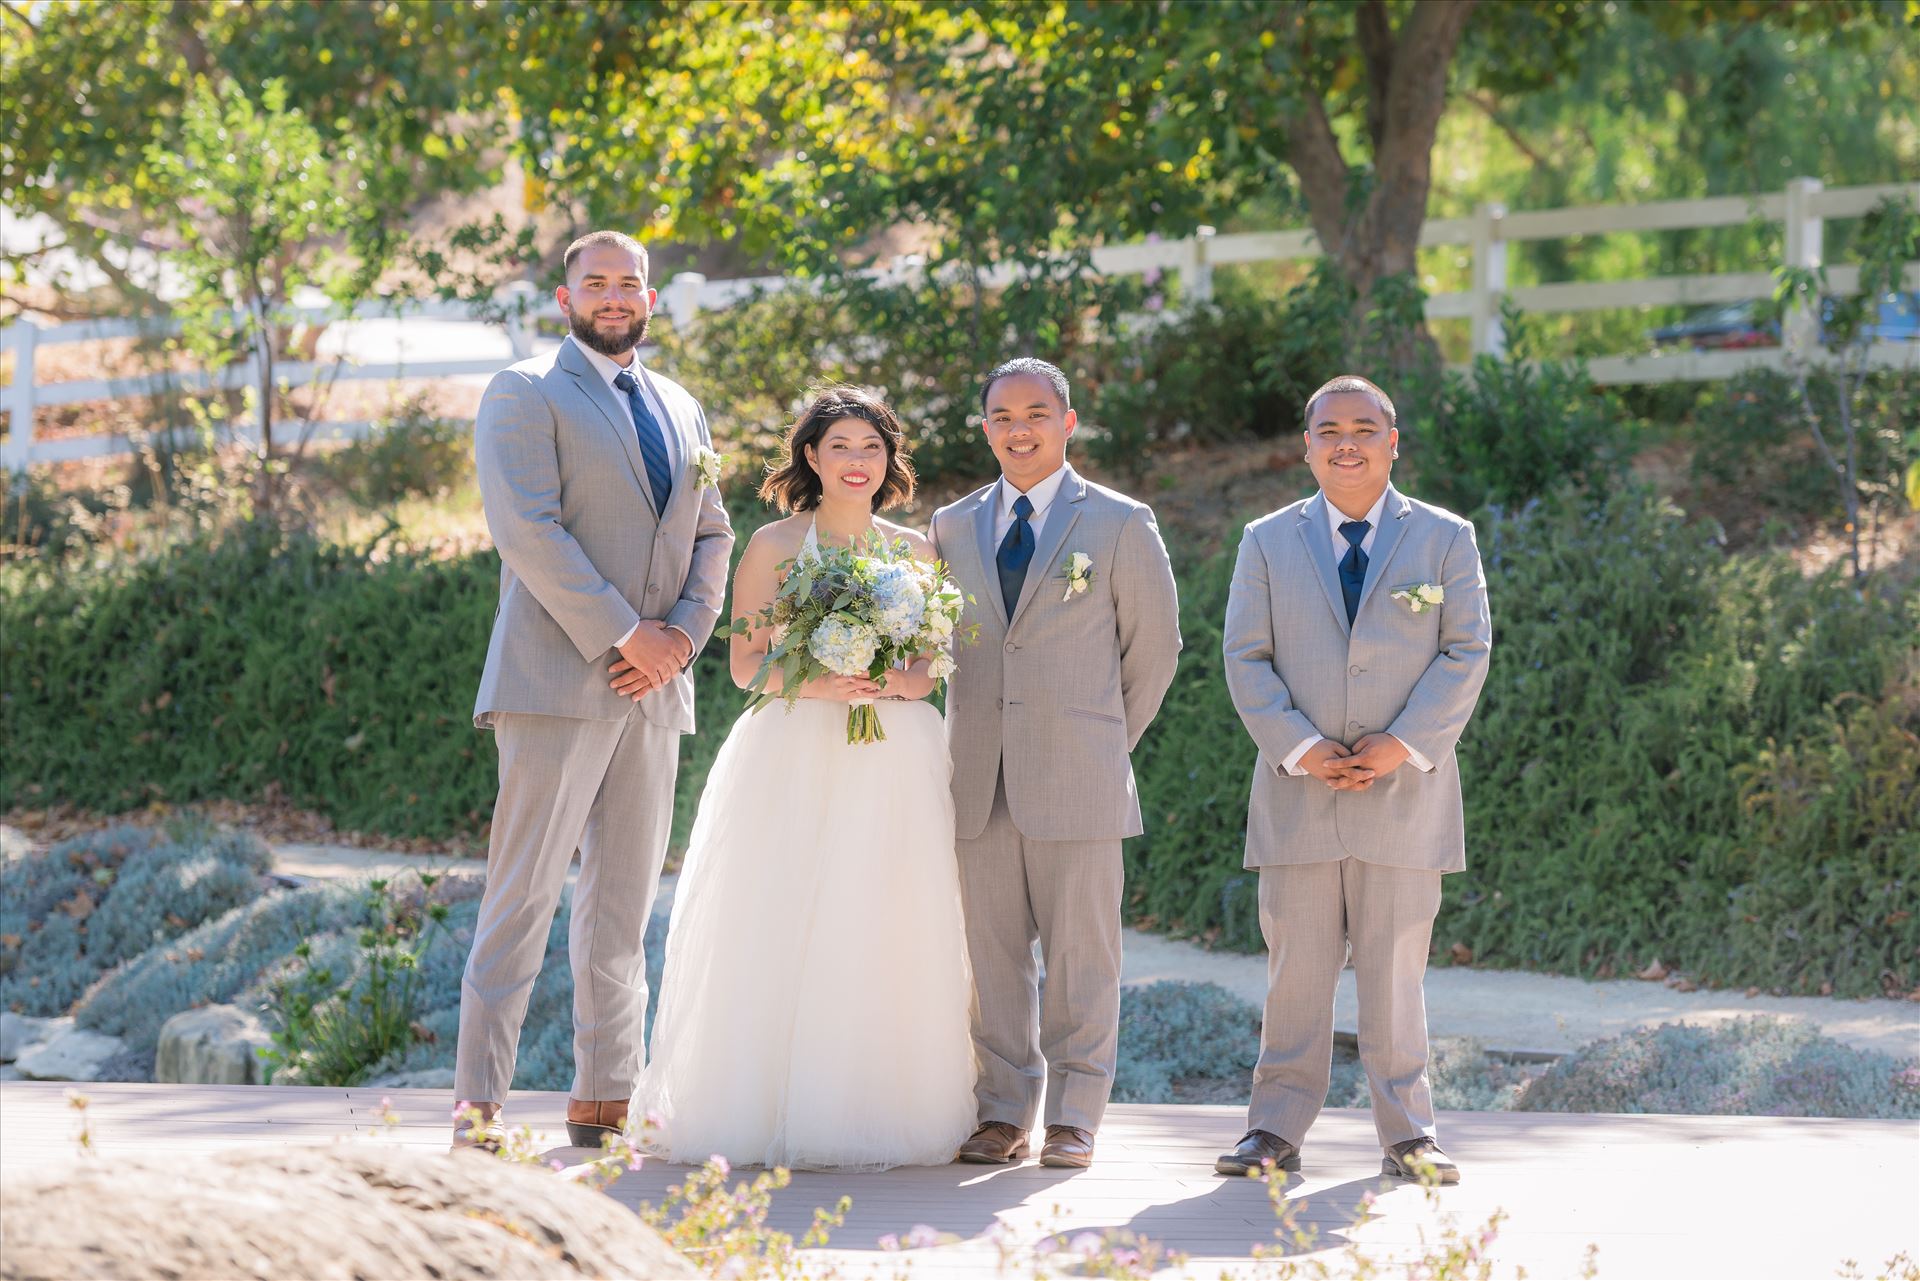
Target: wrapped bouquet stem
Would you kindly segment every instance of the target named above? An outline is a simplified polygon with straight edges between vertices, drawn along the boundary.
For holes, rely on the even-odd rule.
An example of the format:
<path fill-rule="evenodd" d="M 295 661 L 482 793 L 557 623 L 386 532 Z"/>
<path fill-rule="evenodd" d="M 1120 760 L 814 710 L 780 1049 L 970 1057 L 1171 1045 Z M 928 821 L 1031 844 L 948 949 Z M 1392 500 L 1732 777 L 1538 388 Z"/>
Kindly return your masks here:
<path fill-rule="evenodd" d="M 951 652 L 966 598 L 942 563 L 916 560 L 904 539 L 889 543 L 877 533 L 850 548 L 807 548 L 784 567 L 785 575 L 769 607 L 724 629 L 727 634 L 767 629 L 772 642 L 751 684 L 753 712 L 780 698 L 791 707 L 806 683 L 829 675 L 862 676 L 880 682 L 891 672 L 924 659 L 935 682 L 944 681 L 956 668 Z M 885 739 L 878 708 L 867 698 L 848 706 L 848 743 L 869 743 Z M 781 674 L 779 690 L 768 689 L 774 672 Z"/>

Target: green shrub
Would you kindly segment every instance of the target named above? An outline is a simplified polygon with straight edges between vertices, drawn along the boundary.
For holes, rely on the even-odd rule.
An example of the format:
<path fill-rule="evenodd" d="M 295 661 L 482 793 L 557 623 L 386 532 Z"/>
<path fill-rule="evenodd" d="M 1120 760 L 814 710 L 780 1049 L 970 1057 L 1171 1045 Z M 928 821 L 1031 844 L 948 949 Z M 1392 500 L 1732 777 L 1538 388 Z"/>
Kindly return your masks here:
<path fill-rule="evenodd" d="M 468 897 L 478 899 L 482 881 L 464 877 L 437 893 L 443 878 L 430 872 L 406 877 L 400 885 L 378 877 L 369 883 L 364 900 L 364 918 L 354 951 L 316 958 L 312 939 L 296 944 L 293 961 L 279 968 L 269 982 L 272 1045 L 263 1052 L 268 1082 L 282 1074 L 303 1084 L 345 1086 L 361 1084 L 371 1066 L 413 1042 L 419 1013 L 419 963 L 444 934 L 449 912 L 447 891 L 471 886 Z M 346 978 L 335 978 L 337 965 Z"/>
<path fill-rule="evenodd" d="M 1625 467 L 1625 414 L 1603 390 L 1594 388 L 1582 363 L 1537 361 L 1531 354 L 1532 328 L 1520 315 L 1507 313 L 1508 350 L 1502 357 L 1477 356 L 1469 373 L 1445 372 L 1435 391 L 1417 381 L 1398 395 L 1402 451 L 1407 457 L 1408 491 L 1465 515 L 1489 506 L 1512 509 L 1571 486 L 1590 491 L 1605 490 Z"/>
<path fill-rule="evenodd" d="M 373 425 L 368 434 L 325 456 L 321 470 L 365 508 L 378 510 L 412 497 L 434 497 L 447 494 L 472 474 L 472 441 L 470 424 L 434 415 L 427 397 L 415 394 Z"/>
<path fill-rule="evenodd" d="M 1465 941 L 1481 963 L 1588 973 L 1635 970 L 1653 958 L 1725 981 L 1878 995 L 1884 969 L 1909 988 L 1915 981 L 1912 926 L 1888 920 L 1883 896 L 1830 906 L 1829 931 L 1800 941 L 1798 971 L 1755 964 L 1754 950 L 1729 950 L 1730 909 L 1756 860 L 1776 870 L 1800 861 L 1842 884 L 1885 882 L 1890 845 L 1864 851 L 1802 843 L 1778 852 L 1758 852 L 1743 796 L 1768 745 L 1830 739 L 1834 703 L 1849 694 L 1876 703 L 1913 652 L 1914 632 L 1895 602 L 1852 593 L 1836 574 L 1806 579 L 1781 557 L 1727 557 L 1704 531 L 1649 497 L 1625 491 L 1601 503 L 1546 505 L 1494 523 L 1483 538 L 1496 628 L 1492 674 L 1461 751 L 1470 846 L 1467 872 L 1450 878 L 1435 936 L 1440 948 Z M 1911 812 L 1892 826 L 1912 831 Z"/>
<path fill-rule="evenodd" d="M 115 966 L 261 895 L 270 860 L 266 848 L 250 836 L 184 830 L 174 834 L 117 828 L 69 840 L 6 864 L 4 905 L 0 905 L 0 1007 L 38 1016 L 64 1014 L 95 980 Z"/>
<path fill-rule="evenodd" d="M 222 536 L 188 543 L 161 557 L 95 566 L 43 563 L 6 569 L 0 655 L 11 766 L 0 781 L 0 807 L 32 802 L 40 796 L 114 812 L 156 800 L 181 802 L 216 796 L 250 800 L 274 786 L 296 803 L 323 809 L 344 826 L 405 835 L 443 835 L 482 826 L 494 792 L 491 739 L 471 731 L 469 716 L 498 590 L 498 562 L 492 552 L 444 560 L 386 547 L 346 548 L 258 526 L 242 526 Z"/>
<path fill-rule="evenodd" d="M 1528 1111 L 1900 1118 L 1920 1118 L 1920 1063 L 1843 1045 L 1800 1023 L 1764 1018 L 1743 1018 L 1709 1028 L 1667 1024 L 1596 1042 L 1559 1061 L 1524 1092 L 1518 1107 Z"/>
<path fill-rule="evenodd" d="M 1342 333 L 1350 294 L 1322 272 L 1278 304 L 1227 277 L 1211 302 L 1157 315 L 1137 332 L 1113 337 L 1092 360 L 1092 396 L 1085 410 L 1089 455 L 1101 465 L 1140 474 L 1154 446 L 1280 437 L 1299 430 L 1304 399 L 1341 361 Z"/>

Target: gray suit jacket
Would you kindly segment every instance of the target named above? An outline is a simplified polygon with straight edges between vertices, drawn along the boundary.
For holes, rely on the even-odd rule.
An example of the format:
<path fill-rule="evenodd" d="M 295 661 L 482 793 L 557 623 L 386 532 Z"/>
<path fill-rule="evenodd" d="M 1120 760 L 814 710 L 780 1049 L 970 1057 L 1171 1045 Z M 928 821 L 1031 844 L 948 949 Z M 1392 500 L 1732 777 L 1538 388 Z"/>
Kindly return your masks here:
<path fill-rule="evenodd" d="M 1240 717 L 1259 749 L 1253 777 L 1245 858 L 1247 867 L 1356 859 L 1376 864 L 1448 872 L 1465 868 L 1465 844 L 1456 748 L 1487 676 L 1492 631 L 1485 583 L 1472 523 L 1441 509 L 1407 499 L 1389 487 L 1354 623 L 1346 618 L 1323 494 L 1302 501 L 1248 524 L 1240 545 L 1226 615 L 1223 646 L 1227 684 Z M 1395 734 L 1436 766 L 1430 774 L 1406 763 L 1364 792 L 1335 792 L 1318 780 L 1281 773 L 1282 761 L 1316 733 L 1347 745 L 1378 730 Z M 1444 604 L 1417 613 L 1391 592 L 1423 583 L 1444 587 Z"/>
<path fill-rule="evenodd" d="M 985 830 L 1003 767 L 1010 815 L 1021 834 L 1033 840 L 1104 840 L 1136 835 L 1144 830 L 1128 755 L 1156 713 L 1176 670 L 1180 643 L 1177 594 L 1167 555 L 1149 506 L 1080 478 L 1070 468 L 1045 518 L 1013 618 L 1008 620 L 995 561 L 994 506 L 997 482 L 935 512 L 928 535 L 970 598 L 961 625 L 980 624 L 979 643 L 959 649 L 946 701 L 958 837 L 971 840 Z M 1076 551 L 1092 558 L 1089 590 L 1066 599 L 1065 561 Z"/>
<path fill-rule="evenodd" d="M 640 619 L 663 620 L 687 633 L 697 654 L 711 635 L 722 606 L 733 535 L 718 489 L 699 485 L 691 460 L 711 440 L 701 407 L 681 386 L 655 373 L 644 372 L 669 416 L 681 459 L 665 513 L 657 513 L 634 430 L 612 391 L 569 336 L 556 351 L 520 362 L 496 375 L 484 395 L 476 420 L 474 452 L 486 520 L 503 563 L 499 604 L 475 708 L 475 725 L 490 728 L 495 713 L 520 712 L 594 720 L 623 720 L 636 706 L 608 687 L 616 642 Z M 693 678 L 685 671 L 637 704 L 644 720 L 685 733 L 694 731 Z"/>

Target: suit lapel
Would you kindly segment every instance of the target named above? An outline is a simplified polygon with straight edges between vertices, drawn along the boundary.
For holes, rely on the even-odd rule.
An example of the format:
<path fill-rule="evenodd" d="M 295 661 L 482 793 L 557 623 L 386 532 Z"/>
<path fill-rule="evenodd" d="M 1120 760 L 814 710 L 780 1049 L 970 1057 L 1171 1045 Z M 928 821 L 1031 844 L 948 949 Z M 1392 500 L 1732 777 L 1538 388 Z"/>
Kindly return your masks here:
<path fill-rule="evenodd" d="M 1310 564 L 1339 626 L 1344 633 L 1350 633 L 1351 628 L 1346 615 L 1343 595 L 1337 578 L 1324 494 L 1317 494 L 1301 508 L 1298 525 Z"/>
<path fill-rule="evenodd" d="M 1086 483 L 1069 466 L 1047 514 L 1045 525 L 1039 536 L 1034 557 L 1030 562 L 1019 600 L 1008 623 L 1009 633 L 1041 589 L 1042 584 L 1053 580 L 1051 569 L 1058 559 L 1060 551 L 1078 517 L 1087 489 Z"/>
<path fill-rule="evenodd" d="M 569 336 L 560 346 L 557 363 L 573 377 L 584 395 L 599 409 L 625 451 L 635 480 L 645 502 L 658 521 L 661 515 L 656 508 L 635 432 L 625 410 L 619 405 L 614 392 Z"/>
<path fill-rule="evenodd" d="M 1411 509 L 1410 503 L 1389 485 L 1382 509 L 1381 528 L 1375 533 L 1373 549 L 1368 559 L 1368 567 L 1356 611 L 1356 619 L 1365 606 L 1376 586 L 1384 577 L 1391 558 L 1400 544 Z"/>
<path fill-rule="evenodd" d="M 1007 608 L 1001 591 L 997 569 L 997 548 L 994 536 L 995 518 L 999 484 L 997 480 L 981 492 L 972 516 L 975 527 L 977 548 L 983 570 L 984 596 L 995 606 L 991 612 L 995 623 L 1004 627 L 1007 619 Z"/>

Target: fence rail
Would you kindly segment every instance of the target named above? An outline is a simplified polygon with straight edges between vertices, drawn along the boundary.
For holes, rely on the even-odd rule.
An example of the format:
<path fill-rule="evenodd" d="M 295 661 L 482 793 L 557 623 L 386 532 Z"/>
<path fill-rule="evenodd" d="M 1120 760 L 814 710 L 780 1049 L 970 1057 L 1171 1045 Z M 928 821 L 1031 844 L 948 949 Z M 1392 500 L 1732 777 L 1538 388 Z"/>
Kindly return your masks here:
<path fill-rule="evenodd" d="M 1824 222 L 1861 216 L 1889 197 L 1920 204 L 1920 182 L 1826 189 L 1818 179 L 1796 178 L 1780 193 L 1516 212 L 1488 203 L 1467 217 L 1428 220 L 1422 228 L 1421 246 L 1463 245 L 1471 250 L 1471 289 L 1429 296 L 1427 318 L 1468 320 L 1474 354 L 1497 354 L 1505 348 L 1500 318 L 1503 300 L 1527 313 L 1563 313 L 1660 305 L 1695 305 L 1765 298 L 1775 287 L 1771 270 L 1509 287 L 1506 245 L 1575 236 L 1739 225 L 1757 220 L 1785 224 L 1783 267 L 1818 267 L 1824 263 Z M 42 328 L 25 319 L 0 328 L 0 351 L 13 356 L 13 379 L 0 395 L 9 430 L 0 444 L 0 469 L 112 455 L 133 449 L 126 437 L 107 435 L 35 440 L 35 407 L 257 385 L 258 369 L 249 361 L 212 373 L 193 371 L 45 383 L 35 381 L 35 356 L 43 346 L 178 333 L 178 321 L 96 321 Z M 1095 270 L 1113 276 L 1175 271 L 1189 300 L 1208 300 L 1216 267 L 1315 258 L 1321 250 L 1311 230 L 1219 235 L 1203 227 L 1194 238 L 1098 247 L 1090 253 Z M 1730 351 L 1688 350 L 1609 356 L 1587 362 L 1596 384 L 1637 384 L 1724 379 L 1753 368 L 1774 368 L 1815 355 L 1818 321 L 1804 307 L 1786 316 L 1781 346 Z M 497 356 L 428 361 L 292 362 L 274 367 L 281 385 L 300 385 L 324 378 L 358 381 L 488 374 L 501 367 Z M 661 305 L 678 325 L 691 326 L 702 311 L 724 309 L 759 293 L 804 286 L 804 282 L 777 277 L 710 281 L 698 273 L 682 271 L 661 289 Z M 531 354 L 534 343 L 524 317 L 540 290 L 518 281 L 495 300 L 510 318 L 501 328 L 516 359 Z M 407 318 L 473 321 L 473 309 L 464 304 L 435 302 L 401 306 L 375 302 L 356 309 L 350 319 Z M 1868 363 L 1887 367 L 1920 367 L 1920 343 L 1877 343 L 1867 352 Z M 1830 294 L 1858 293 L 1859 268 L 1837 264 L 1827 269 Z M 909 256 L 872 272 L 881 282 L 913 280 L 925 267 Z M 320 437 L 349 438 L 365 433 L 367 423 L 321 423 L 313 429 Z M 989 286 L 1011 284 L 1019 269 L 1003 265 L 984 275 Z M 344 319 L 321 308 L 295 313 L 312 324 Z M 1920 290 L 1920 262 L 1906 266 L 1905 288 Z"/>

